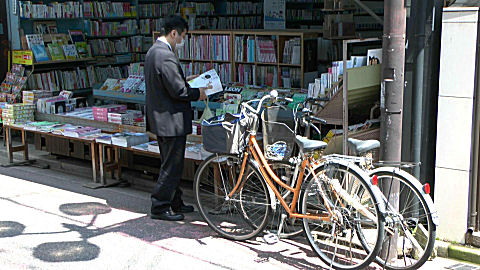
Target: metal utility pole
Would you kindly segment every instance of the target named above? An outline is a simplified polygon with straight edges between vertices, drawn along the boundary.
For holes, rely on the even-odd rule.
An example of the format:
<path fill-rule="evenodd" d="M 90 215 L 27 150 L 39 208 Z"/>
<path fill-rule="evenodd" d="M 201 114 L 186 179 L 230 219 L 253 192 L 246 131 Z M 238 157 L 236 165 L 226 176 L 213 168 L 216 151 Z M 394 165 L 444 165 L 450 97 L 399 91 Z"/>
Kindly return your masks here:
<path fill-rule="evenodd" d="M 405 55 L 406 32 L 406 10 L 404 0 L 385 0 L 384 5 L 384 26 L 382 58 L 381 113 L 382 111 L 381 136 L 382 146 L 381 153 L 381 157 L 384 161 L 391 162 L 397 162 L 401 161 L 402 116 L 403 104 Z M 381 252 L 381 257 L 390 260 L 397 257 L 397 242 L 398 234 L 391 237 L 386 237 L 384 247 Z M 399 201 L 399 183 L 386 183 L 383 189 L 388 198 L 391 205 L 398 209 Z"/>

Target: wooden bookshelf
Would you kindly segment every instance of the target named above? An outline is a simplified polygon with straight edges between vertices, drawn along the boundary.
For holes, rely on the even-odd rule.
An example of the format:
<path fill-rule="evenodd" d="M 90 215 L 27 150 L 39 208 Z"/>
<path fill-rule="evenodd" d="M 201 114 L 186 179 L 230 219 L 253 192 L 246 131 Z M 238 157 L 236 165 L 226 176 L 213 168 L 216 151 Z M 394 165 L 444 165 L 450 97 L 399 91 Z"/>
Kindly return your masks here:
<path fill-rule="evenodd" d="M 299 69 L 300 74 L 300 85 L 293 88 L 303 88 L 304 84 L 304 73 L 310 71 L 305 66 L 305 50 L 304 43 L 306 39 L 315 39 L 322 34 L 317 30 L 281 30 L 277 31 L 255 30 L 230 30 L 226 31 L 222 30 L 193 30 L 188 32 L 188 36 L 199 35 L 228 35 L 230 42 L 230 58 L 228 61 L 203 59 L 179 59 L 183 63 L 219 63 L 231 64 L 231 74 L 232 82 L 237 82 L 237 69 L 238 65 L 249 65 L 257 67 L 267 66 L 275 68 L 277 71 L 277 82 L 279 88 L 282 85 L 281 80 L 282 68 L 294 68 Z M 274 41 L 276 57 L 276 62 L 270 63 L 257 61 L 256 57 L 257 51 L 254 52 L 254 62 L 240 61 L 236 61 L 235 36 L 250 36 L 255 38 L 260 37 L 274 37 Z M 300 38 L 300 49 L 301 53 L 300 60 L 300 64 L 283 63 L 283 52 L 286 41 L 294 38 Z M 159 32 L 153 32 L 153 41 L 154 43 L 160 34 Z M 252 75 L 256 76 L 257 74 Z"/>

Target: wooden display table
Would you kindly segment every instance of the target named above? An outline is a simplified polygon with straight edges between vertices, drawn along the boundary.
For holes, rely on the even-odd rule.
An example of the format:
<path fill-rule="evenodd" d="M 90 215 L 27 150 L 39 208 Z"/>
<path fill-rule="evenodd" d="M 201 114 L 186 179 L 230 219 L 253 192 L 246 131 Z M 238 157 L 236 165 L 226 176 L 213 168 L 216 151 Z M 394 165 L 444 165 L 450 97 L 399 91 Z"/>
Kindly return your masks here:
<path fill-rule="evenodd" d="M 94 183 L 98 182 L 97 181 L 97 149 L 96 145 L 95 140 L 90 140 L 83 138 L 68 137 L 51 133 L 43 132 L 32 130 L 27 130 L 22 127 L 13 125 L 3 125 L 6 133 L 6 142 L 9 164 L 3 165 L 5 167 L 28 164 L 34 162 L 31 160 L 29 160 L 28 151 L 28 144 L 26 140 L 26 133 L 29 132 L 36 134 L 40 134 L 44 136 L 66 139 L 73 141 L 83 142 L 81 143 L 89 144 L 91 149 L 90 153 L 92 165 L 92 178 Z M 11 135 L 12 130 L 16 130 L 21 132 L 22 136 L 22 141 L 21 145 L 17 146 L 13 146 Z M 13 160 L 13 152 L 21 152 L 23 151 L 23 155 L 24 161 L 15 163 Z"/>

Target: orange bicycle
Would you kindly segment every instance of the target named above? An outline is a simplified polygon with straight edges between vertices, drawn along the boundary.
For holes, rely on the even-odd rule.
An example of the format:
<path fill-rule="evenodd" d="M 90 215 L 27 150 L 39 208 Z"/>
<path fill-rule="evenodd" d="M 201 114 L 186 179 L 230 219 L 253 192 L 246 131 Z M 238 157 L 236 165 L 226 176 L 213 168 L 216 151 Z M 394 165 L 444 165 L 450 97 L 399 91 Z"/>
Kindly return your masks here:
<path fill-rule="evenodd" d="M 375 259 L 380 249 L 384 233 L 384 204 L 380 198 L 378 188 L 372 185 L 369 177 L 363 170 L 354 164 L 339 160 L 332 161 L 313 158 L 313 152 L 326 148 L 326 143 L 312 140 L 299 136 L 295 137 L 297 156 L 290 161 L 295 164 L 295 172 L 291 179 L 281 179 L 270 166 L 256 139 L 260 112 L 266 99 L 275 102 L 281 100 L 275 90 L 261 99 L 242 103 L 242 113 L 230 119 L 222 118 L 204 124 L 203 134 L 205 150 L 215 152 L 199 166 L 194 179 L 194 192 L 199 212 L 211 228 L 223 237 L 234 240 L 248 240 L 260 234 L 268 223 L 271 212 L 277 209 L 276 205 L 280 204 L 291 220 L 302 219 L 305 236 L 314 251 L 325 263 L 336 269 L 363 269 Z M 282 152 L 287 151 L 280 142 L 274 150 Z M 253 108 L 250 104 L 257 102 L 257 109 Z"/>

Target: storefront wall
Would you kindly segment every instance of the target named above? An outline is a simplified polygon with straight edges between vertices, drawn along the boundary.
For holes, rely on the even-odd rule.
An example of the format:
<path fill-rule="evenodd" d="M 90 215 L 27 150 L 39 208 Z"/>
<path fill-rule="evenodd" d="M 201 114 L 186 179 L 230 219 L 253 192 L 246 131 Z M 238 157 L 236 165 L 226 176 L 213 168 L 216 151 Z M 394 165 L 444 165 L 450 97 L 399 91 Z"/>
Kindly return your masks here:
<path fill-rule="evenodd" d="M 464 243 L 466 233 L 468 228 L 470 183 L 472 167 L 471 161 L 474 100 L 477 76 L 477 55 L 479 8 L 445 8 L 443 14 L 440 67 L 437 128 L 436 162 L 435 169 L 435 192 L 434 199 L 440 218 L 440 225 L 437 229 L 437 235 L 440 239 Z"/>

